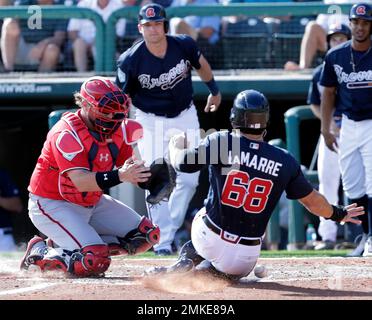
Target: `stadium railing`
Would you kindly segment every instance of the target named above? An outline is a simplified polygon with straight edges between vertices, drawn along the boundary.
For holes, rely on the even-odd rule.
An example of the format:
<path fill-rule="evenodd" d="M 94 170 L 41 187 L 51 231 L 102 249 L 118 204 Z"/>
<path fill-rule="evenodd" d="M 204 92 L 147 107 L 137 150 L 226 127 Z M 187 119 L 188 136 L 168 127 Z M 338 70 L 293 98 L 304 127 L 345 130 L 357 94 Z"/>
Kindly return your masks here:
<path fill-rule="evenodd" d="M 217 16 L 227 18 L 221 24 L 220 39 L 216 44 L 204 47 L 204 43 L 200 43 L 202 50 L 209 59 L 213 69 L 232 69 L 283 68 L 284 63 L 289 60 L 298 60 L 301 40 L 307 23 L 310 19 L 314 19 L 318 13 L 347 13 L 351 6 L 349 3 L 335 6 L 326 5 L 322 2 L 280 3 L 271 3 L 251 3 L 204 5 L 190 5 L 179 7 L 167 7 L 167 18 L 193 16 Z M 113 71 L 115 67 L 115 53 L 123 51 L 130 46 L 131 42 L 140 36 L 136 29 L 128 37 L 124 45 L 119 49 L 109 44 L 115 44 L 115 24 L 121 18 L 126 18 L 129 23 L 136 24 L 138 7 L 120 8 L 112 14 L 106 24 L 105 71 Z M 229 22 L 228 17 L 235 17 L 235 22 Z M 256 25 L 253 20 L 257 20 Z"/>

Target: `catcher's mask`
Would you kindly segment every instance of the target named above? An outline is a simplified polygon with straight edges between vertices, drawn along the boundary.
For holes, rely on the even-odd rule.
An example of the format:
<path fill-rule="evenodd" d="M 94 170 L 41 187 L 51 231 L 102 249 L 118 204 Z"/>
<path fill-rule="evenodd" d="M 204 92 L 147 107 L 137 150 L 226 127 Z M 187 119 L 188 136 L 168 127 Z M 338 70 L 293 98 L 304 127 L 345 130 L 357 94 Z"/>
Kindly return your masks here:
<path fill-rule="evenodd" d="M 169 23 L 166 17 L 166 13 L 165 9 L 161 5 L 153 3 L 151 3 L 142 7 L 139 12 L 138 17 L 138 23 L 142 25 L 148 22 L 155 21 L 163 21 L 164 23 L 164 29 L 165 33 L 167 33 L 169 28 Z"/>
<path fill-rule="evenodd" d="M 121 91 L 113 82 L 106 78 L 102 77 L 92 77 L 85 81 L 82 85 L 80 90 L 80 94 L 87 104 L 88 116 L 93 125 L 95 131 L 99 134 L 102 139 L 111 135 L 119 128 L 123 120 L 128 116 L 129 110 L 129 101 L 128 96 Z"/>
<path fill-rule="evenodd" d="M 269 119 L 269 105 L 268 101 L 265 96 L 261 93 L 255 90 L 246 90 L 239 93 L 236 97 L 234 101 L 233 106 L 231 110 L 230 118 L 231 124 L 234 129 L 240 129 L 244 132 L 256 134 L 259 134 L 265 130 L 267 126 Z"/>

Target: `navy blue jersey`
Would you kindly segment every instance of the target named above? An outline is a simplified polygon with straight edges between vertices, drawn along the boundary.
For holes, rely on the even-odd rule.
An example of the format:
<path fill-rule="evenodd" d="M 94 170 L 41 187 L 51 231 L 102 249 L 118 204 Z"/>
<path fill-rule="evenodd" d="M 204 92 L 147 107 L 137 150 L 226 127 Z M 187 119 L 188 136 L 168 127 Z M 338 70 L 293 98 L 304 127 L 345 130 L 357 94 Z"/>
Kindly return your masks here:
<path fill-rule="evenodd" d="M 351 49 L 351 41 L 348 41 L 330 50 L 325 57 L 325 63 L 323 71 L 321 75 L 320 84 L 326 87 L 337 87 L 337 92 L 336 109 L 338 109 L 350 119 L 357 121 L 368 119 L 372 119 L 372 49 L 365 52 L 358 52 Z"/>
<path fill-rule="evenodd" d="M 201 54 L 195 42 L 191 37 L 184 35 L 167 36 L 168 47 L 164 58 L 159 58 L 153 55 L 147 48 L 143 40 L 135 44 L 121 55 L 117 63 L 118 69 L 116 80 L 116 84 L 126 93 L 130 95 L 135 106 L 144 112 L 150 113 L 154 113 L 161 116 L 170 115 L 176 115 L 189 107 L 192 101 L 193 95 L 191 72 L 192 67 L 198 69 L 201 67 L 199 61 Z"/>
<path fill-rule="evenodd" d="M 19 190 L 15 185 L 8 173 L 4 170 L 0 170 L 0 196 L 3 197 L 7 198 L 19 196 Z M 12 225 L 11 217 L 9 212 L 1 207 L 0 208 L 0 228 L 11 227 Z"/>
<path fill-rule="evenodd" d="M 309 87 L 307 100 L 307 104 L 311 104 L 320 106 L 321 102 L 321 95 L 324 87 L 320 85 L 320 78 L 324 65 L 325 64 L 321 64 L 314 69 L 313 73 L 312 80 Z M 339 109 L 335 108 L 334 112 L 334 116 L 341 116 L 341 112 Z"/>
<path fill-rule="evenodd" d="M 235 133 L 225 131 L 214 133 L 208 136 L 194 149 L 182 152 L 177 160 L 177 169 L 184 172 L 193 172 L 201 169 L 204 164 L 208 165 L 210 186 L 208 196 L 205 202 L 206 212 L 213 222 L 227 232 L 246 237 L 262 237 L 265 231 L 272 212 L 280 199 L 281 195 L 285 190 L 288 199 L 300 199 L 310 194 L 314 188 L 305 178 L 297 161 L 286 151 L 262 141 L 250 140 Z"/>

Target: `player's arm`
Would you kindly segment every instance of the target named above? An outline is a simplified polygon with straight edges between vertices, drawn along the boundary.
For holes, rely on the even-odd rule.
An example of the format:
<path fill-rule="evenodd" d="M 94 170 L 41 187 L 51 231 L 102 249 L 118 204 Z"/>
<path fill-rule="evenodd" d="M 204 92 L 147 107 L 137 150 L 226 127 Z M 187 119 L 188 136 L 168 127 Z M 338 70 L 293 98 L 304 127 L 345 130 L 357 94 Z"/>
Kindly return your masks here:
<path fill-rule="evenodd" d="M 144 166 L 144 161 L 139 161 L 132 158 L 128 158 L 122 167 L 116 170 L 104 172 L 93 172 L 82 169 L 74 169 L 67 172 L 68 176 L 79 191 L 80 192 L 99 191 L 108 189 L 117 185 L 123 182 L 128 182 L 137 185 L 138 182 L 145 182 L 150 177 L 149 168 Z"/>
<path fill-rule="evenodd" d="M 216 112 L 221 102 L 221 94 L 216 82 L 214 79 L 213 75 L 212 70 L 208 62 L 203 55 L 200 55 L 199 61 L 200 67 L 199 69 L 196 69 L 197 72 L 202 81 L 206 84 L 210 92 L 210 93 L 208 97 L 206 106 L 204 110 L 206 112 Z"/>
<path fill-rule="evenodd" d="M 353 218 L 364 214 L 364 207 L 357 207 L 356 203 L 354 203 L 345 207 L 340 206 L 336 206 L 330 205 L 324 196 L 314 189 L 311 193 L 304 197 L 298 200 L 301 204 L 305 206 L 309 211 L 315 215 L 329 219 L 339 222 L 349 222 L 360 225 L 361 221 Z"/>
<path fill-rule="evenodd" d="M 169 154 L 170 162 L 175 169 L 175 170 L 188 173 L 192 173 L 201 170 L 206 163 L 205 161 L 200 161 L 200 159 L 206 159 L 207 150 L 204 145 L 202 145 L 196 148 L 192 148 L 188 149 L 188 145 L 185 133 L 181 133 L 172 137 L 169 143 Z"/>
<path fill-rule="evenodd" d="M 336 151 L 335 146 L 337 147 L 336 137 L 331 133 L 331 124 L 334 111 L 336 91 L 336 87 L 325 87 L 322 94 L 320 110 L 321 114 L 321 132 L 324 137 L 327 146 L 331 151 Z"/>

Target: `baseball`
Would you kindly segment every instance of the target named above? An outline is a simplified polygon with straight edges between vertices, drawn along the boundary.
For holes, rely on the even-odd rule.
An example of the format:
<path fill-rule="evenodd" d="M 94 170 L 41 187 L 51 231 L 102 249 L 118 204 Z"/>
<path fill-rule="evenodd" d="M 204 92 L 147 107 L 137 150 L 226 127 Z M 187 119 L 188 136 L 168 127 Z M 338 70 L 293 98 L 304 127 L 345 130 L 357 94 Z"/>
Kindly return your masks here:
<path fill-rule="evenodd" d="M 263 265 L 257 265 L 254 270 L 254 273 L 256 277 L 261 278 L 267 277 L 268 273 L 268 272 L 267 268 Z"/>

